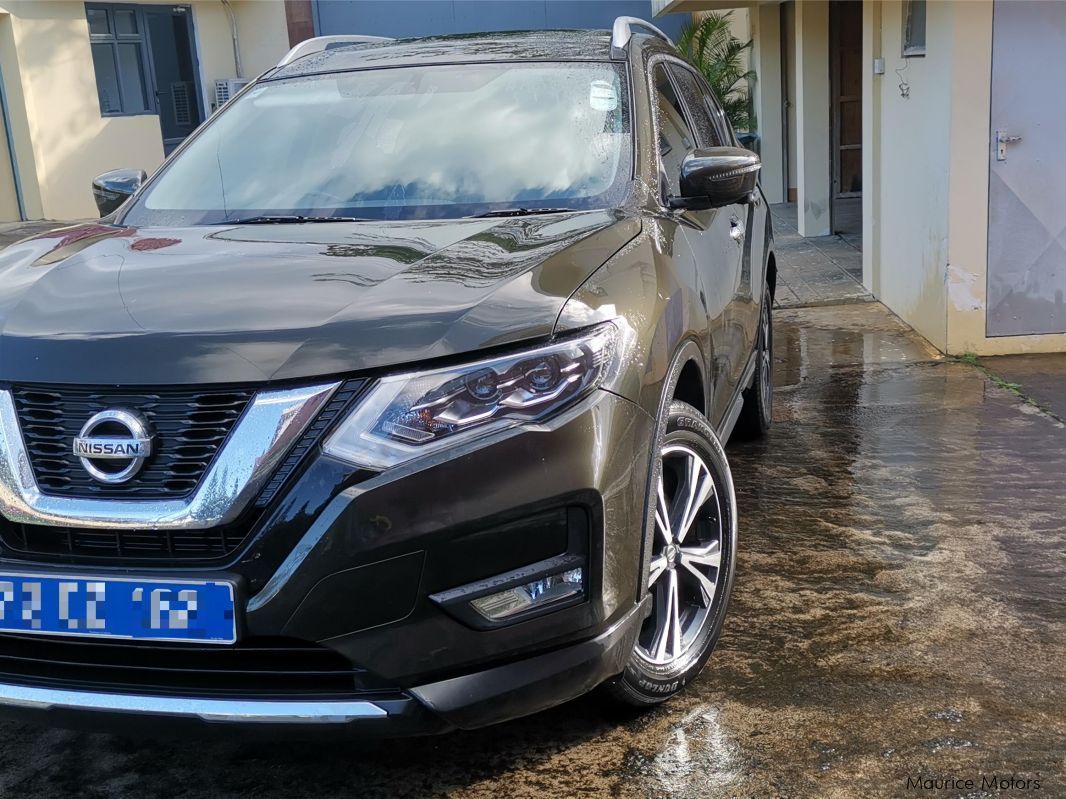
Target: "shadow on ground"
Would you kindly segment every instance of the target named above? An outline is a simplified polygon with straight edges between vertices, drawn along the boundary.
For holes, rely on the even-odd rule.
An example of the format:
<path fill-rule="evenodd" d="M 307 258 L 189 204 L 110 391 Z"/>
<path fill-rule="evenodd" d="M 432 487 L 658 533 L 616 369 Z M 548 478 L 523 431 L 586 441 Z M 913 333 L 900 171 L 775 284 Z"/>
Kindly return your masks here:
<path fill-rule="evenodd" d="M 608 715 L 592 697 L 490 730 L 419 740 L 294 745 L 200 741 L 173 744 L 0 724 L 0 795 L 104 797 L 493 797 L 834 797 L 931 795 L 906 786 L 908 778 L 976 780 L 976 788 L 932 795 L 1001 796 L 1000 789 L 981 789 L 981 780 L 1010 775 L 1041 780 L 1039 795 L 1063 795 L 1063 742 L 1066 738 L 1066 538 L 1061 517 L 1066 485 L 1066 433 L 1061 424 L 993 384 L 975 367 L 943 360 L 875 303 L 779 313 L 775 426 L 767 440 L 730 447 L 742 522 L 739 572 L 726 632 L 706 673 L 680 698 L 643 716 Z"/>

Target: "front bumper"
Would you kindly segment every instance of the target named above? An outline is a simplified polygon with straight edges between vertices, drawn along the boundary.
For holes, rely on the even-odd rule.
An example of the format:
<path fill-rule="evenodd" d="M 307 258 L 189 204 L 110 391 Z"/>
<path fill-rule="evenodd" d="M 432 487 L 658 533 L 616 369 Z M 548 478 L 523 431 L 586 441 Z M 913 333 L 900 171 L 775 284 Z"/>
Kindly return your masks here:
<path fill-rule="evenodd" d="M 528 659 L 393 694 L 334 700 L 204 698 L 64 689 L 0 683 L 0 712 L 11 718 L 78 728 L 131 731 L 140 730 L 178 735 L 191 728 L 228 730 L 233 724 L 271 736 L 288 735 L 342 734 L 388 736 L 442 733 L 455 728 L 472 729 L 527 715 L 579 696 L 623 670 L 650 605 L 650 596 L 595 639 Z"/>
<path fill-rule="evenodd" d="M 549 424 L 509 432 L 470 449 L 377 475 L 352 475 L 351 470 L 321 456 L 307 466 L 251 536 L 238 557 L 218 569 L 183 568 L 181 575 L 233 579 L 240 588 L 239 624 L 243 641 L 286 639 L 324 647 L 352 664 L 351 691 L 326 693 L 240 690 L 169 687 L 155 674 L 150 685 L 119 679 L 105 684 L 60 669 L 44 678 L 8 673 L 0 645 L 0 711 L 75 726 L 129 727 L 144 719 L 156 733 L 162 718 L 172 727 L 241 724 L 257 730 L 350 731 L 389 735 L 477 727 L 534 712 L 577 696 L 622 670 L 647 609 L 640 602 L 640 556 L 653 420 L 634 404 L 602 389 Z M 514 624 L 484 629 L 434 600 L 434 596 L 563 554 L 583 558 L 587 576 L 585 600 Z M 126 568 L 122 574 L 176 575 L 176 570 Z"/>

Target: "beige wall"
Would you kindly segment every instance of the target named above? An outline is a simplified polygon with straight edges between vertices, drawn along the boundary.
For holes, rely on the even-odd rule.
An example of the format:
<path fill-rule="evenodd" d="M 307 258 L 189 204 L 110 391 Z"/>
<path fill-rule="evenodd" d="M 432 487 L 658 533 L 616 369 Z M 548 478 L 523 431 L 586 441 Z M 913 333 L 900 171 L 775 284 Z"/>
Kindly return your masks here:
<path fill-rule="evenodd" d="M 125 166 L 154 171 L 163 160 L 162 136 L 157 115 L 103 117 L 100 111 L 83 1 L 0 0 L 0 43 L 0 66 L 3 70 L 27 214 L 31 218 L 73 219 L 97 216 L 90 189 L 92 178 L 109 169 Z M 288 50 L 283 4 L 272 0 L 236 0 L 233 5 L 241 38 L 245 75 L 253 78 L 279 59 Z M 192 4 L 203 88 L 210 97 L 215 79 L 236 77 L 229 19 L 219 0 L 195 0 Z"/>
<path fill-rule="evenodd" d="M 0 222 L 12 222 L 20 219 L 14 176 L 11 167 L 11 161 L 7 143 L 7 137 L 2 114 L 0 114 Z"/>
<path fill-rule="evenodd" d="M 992 3 L 974 3 L 956 15 L 955 34 L 957 40 L 967 45 L 956 49 L 951 106 L 950 196 L 948 270 L 946 279 L 947 299 L 947 352 L 954 353 L 998 354 L 1066 351 L 1066 334 L 998 337 L 985 337 L 987 276 L 988 194 L 991 134 L 989 129 L 992 61 Z"/>
<path fill-rule="evenodd" d="M 92 178 L 103 171 L 121 166 L 140 167 L 152 172 L 162 160 L 162 142 L 158 120 L 155 116 L 101 117 L 83 2 L 5 2 L 13 32 L 17 75 L 11 76 L 5 63 L 5 81 L 10 84 L 13 77 L 20 82 L 24 104 L 19 107 L 10 102 L 12 116 L 23 115 L 30 142 L 31 158 L 19 160 L 24 185 L 34 197 L 26 210 L 31 217 L 66 219 L 95 216 L 90 187 Z"/>

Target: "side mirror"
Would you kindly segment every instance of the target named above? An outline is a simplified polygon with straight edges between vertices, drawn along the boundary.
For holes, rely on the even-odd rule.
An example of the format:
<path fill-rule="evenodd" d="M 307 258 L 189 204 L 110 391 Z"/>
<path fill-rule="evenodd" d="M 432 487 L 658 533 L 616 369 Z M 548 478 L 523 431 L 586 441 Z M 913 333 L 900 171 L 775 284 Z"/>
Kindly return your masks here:
<path fill-rule="evenodd" d="M 116 210 L 130 197 L 134 194 L 147 179 L 147 175 L 144 170 L 130 169 L 117 169 L 102 174 L 93 180 L 92 189 L 95 201 L 101 216 L 106 216 Z"/>
<path fill-rule="evenodd" d="M 681 198 L 671 198 L 671 207 L 697 210 L 715 208 L 745 202 L 756 189 L 761 163 L 759 156 L 748 150 L 731 147 L 717 147 L 694 151 L 685 157 L 681 166 L 680 182 Z"/>

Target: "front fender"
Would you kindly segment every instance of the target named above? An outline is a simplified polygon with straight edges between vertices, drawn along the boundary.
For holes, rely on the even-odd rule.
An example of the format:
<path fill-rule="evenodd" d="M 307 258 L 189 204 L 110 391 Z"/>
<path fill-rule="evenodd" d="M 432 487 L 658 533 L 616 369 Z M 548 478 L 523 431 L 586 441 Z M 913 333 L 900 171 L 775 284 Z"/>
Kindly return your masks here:
<path fill-rule="evenodd" d="M 706 375 L 706 311 L 699 296 L 699 289 L 675 268 L 673 253 L 668 248 L 674 238 L 661 228 L 671 223 L 646 219 L 640 233 L 586 280 L 565 303 L 556 323 L 555 334 L 581 329 L 603 321 L 613 321 L 621 328 L 623 355 L 619 369 L 604 387 L 640 405 L 648 413 L 656 417 L 661 404 L 663 386 L 669 375 L 673 359 L 681 343 L 690 340 L 696 343 L 701 355 L 701 369 Z"/>

